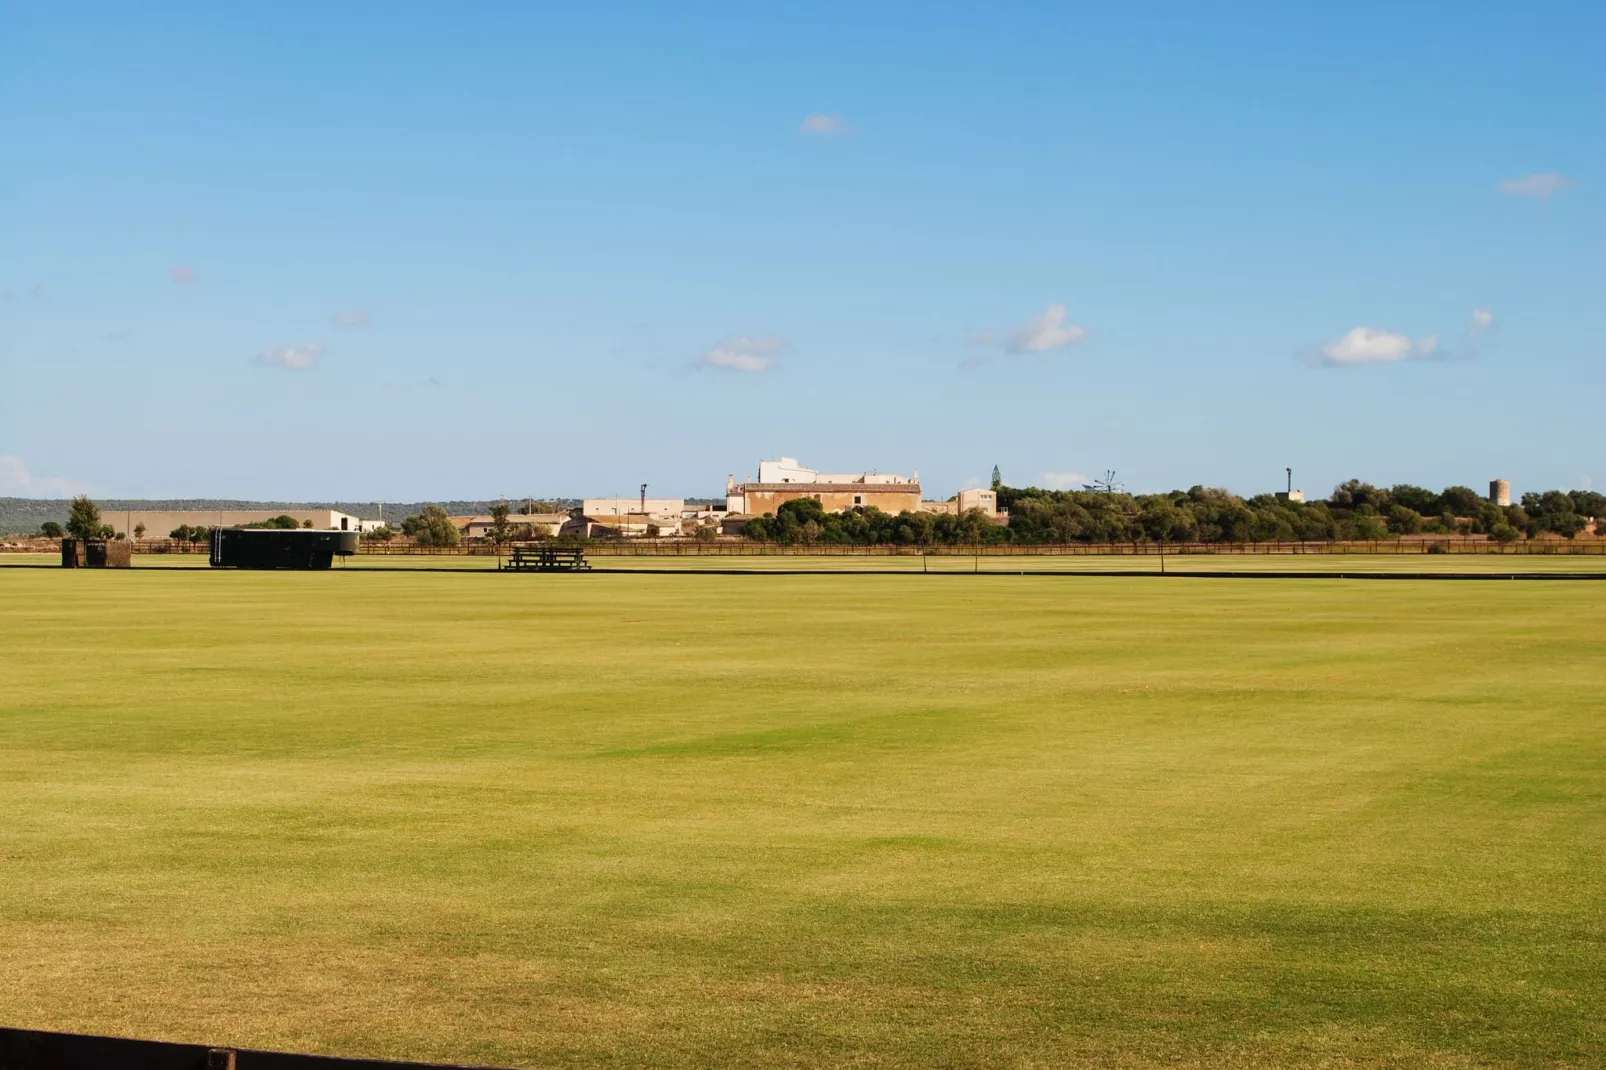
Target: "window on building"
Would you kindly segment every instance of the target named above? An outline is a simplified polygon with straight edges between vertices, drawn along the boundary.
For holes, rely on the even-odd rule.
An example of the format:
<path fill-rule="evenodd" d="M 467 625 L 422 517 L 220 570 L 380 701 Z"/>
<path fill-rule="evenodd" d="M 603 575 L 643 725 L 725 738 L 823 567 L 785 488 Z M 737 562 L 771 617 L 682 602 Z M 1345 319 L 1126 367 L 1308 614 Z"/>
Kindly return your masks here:
<path fill-rule="evenodd" d="M 855 505 L 863 505 L 862 495 L 855 495 L 853 501 Z"/>

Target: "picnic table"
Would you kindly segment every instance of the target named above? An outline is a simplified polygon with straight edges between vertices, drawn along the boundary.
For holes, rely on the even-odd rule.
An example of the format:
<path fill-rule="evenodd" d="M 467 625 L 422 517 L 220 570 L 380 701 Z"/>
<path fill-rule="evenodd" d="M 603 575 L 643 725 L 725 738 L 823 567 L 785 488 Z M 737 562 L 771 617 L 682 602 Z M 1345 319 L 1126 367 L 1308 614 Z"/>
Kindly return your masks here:
<path fill-rule="evenodd" d="M 578 547 L 534 547 L 515 547 L 506 569 L 516 571 L 583 571 L 591 568 L 583 549 Z"/>

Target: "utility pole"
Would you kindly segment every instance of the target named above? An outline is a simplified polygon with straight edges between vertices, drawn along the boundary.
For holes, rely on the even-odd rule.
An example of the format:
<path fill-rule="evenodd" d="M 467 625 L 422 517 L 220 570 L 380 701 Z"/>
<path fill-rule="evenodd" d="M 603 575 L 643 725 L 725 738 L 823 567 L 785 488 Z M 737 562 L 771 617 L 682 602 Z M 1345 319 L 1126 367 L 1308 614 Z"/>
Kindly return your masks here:
<path fill-rule="evenodd" d="M 1291 467 L 1286 467 L 1285 471 L 1287 475 L 1287 492 L 1291 495 L 1292 488 Z"/>

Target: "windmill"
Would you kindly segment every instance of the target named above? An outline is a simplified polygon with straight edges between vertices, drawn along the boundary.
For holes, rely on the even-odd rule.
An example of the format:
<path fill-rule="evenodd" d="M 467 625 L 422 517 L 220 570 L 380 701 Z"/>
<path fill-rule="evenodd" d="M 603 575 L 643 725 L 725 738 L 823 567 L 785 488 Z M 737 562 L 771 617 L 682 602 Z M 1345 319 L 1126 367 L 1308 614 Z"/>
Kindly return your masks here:
<path fill-rule="evenodd" d="M 1116 478 L 1115 470 L 1106 470 L 1102 478 L 1094 480 L 1090 483 L 1083 485 L 1083 490 L 1104 493 L 1113 493 L 1121 491 L 1123 487 Z"/>

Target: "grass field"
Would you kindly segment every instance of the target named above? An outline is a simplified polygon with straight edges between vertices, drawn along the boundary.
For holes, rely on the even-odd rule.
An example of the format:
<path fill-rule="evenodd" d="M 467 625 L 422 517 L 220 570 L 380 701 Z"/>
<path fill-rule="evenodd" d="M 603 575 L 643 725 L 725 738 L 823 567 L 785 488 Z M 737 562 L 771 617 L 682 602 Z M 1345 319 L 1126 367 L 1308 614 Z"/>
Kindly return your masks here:
<path fill-rule="evenodd" d="M 127 572 L 0 569 L 0 1024 L 306 1050 L 534 1066 L 1549 1067 L 1606 1063 L 1606 584 L 871 576 L 468 576 L 416 570 L 265 574 L 143 568 Z"/>

